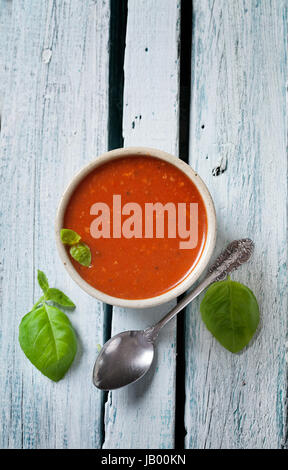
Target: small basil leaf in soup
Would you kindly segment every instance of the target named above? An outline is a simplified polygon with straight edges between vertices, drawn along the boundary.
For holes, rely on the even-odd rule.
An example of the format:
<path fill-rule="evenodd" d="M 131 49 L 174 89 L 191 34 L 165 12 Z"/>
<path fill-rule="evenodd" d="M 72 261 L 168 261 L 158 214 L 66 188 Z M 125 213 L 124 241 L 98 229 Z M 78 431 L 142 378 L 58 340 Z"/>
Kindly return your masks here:
<path fill-rule="evenodd" d="M 52 301 L 61 306 L 71 308 L 75 308 L 76 306 L 75 305 L 69 297 L 65 295 L 62 291 L 56 288 L 49 288 L 47 292 L 46 293 L 46 300 L 48 300 Z"/>
<path fill-rule="evenodd" d="M 63 244 L 71 245 L 75 245 L 76 244 L 81 240 L 81 236 L 79 234 L 72 230 L 68 229 L 61 229 L 60 233 L 60 237 Z"/>
<path fill-rule="evenodd" d="M 82 242 L 75 245 L 70 248 L 70 254 L 72 257 L 74 259 L 82 265 L 88 268 L 91 263 L 91 253 L 90 248 L 84 243 Z"/>
<path fill-rule="evenodd" d="M 255 333 L 259 322 L 259 307 L 256 298 L 251 290 L 243 284 L 233 281 L 229 279 L 216 283 L 209 287 L 201 303 L 200 309 L 202 318 L 207 328 L 220 343 L 223 346 L 231 352 L 236 353 L 243 349 L 250 341 Z"/>
<path fill-rule="evenodd" d="M 44 293 L 45 295 L 47 291 L 49 289 L 49 285 L 48 280 L 45 274 L 40 270 L 38 270 L 37 277 L 39 285 Z"/>
<path fill-rule="evenodd" d="M 42 306 L 33 310 L 24 316 L 19 327 L 19 342 L 23 351 L 32 364 L 42 372 L 47 377 L 56 382 L 63 378 L 73 361 L 77 350 L 77 342 L 75 333 L 67 316 L 57 308 L 44 303 Z"/>

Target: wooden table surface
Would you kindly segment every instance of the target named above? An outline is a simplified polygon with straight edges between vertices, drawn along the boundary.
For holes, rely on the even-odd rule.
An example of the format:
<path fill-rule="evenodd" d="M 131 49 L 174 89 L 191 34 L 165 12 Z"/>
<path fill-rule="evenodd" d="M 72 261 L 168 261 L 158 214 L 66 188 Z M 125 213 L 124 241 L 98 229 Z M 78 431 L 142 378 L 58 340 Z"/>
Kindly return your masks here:
<path fill-rule="evenodd" d="M 0 424 L 0 448 L 145 448 L 213 448 L 287 448 L 287 135 L 287 0 L 127 0 L 0 0 L 1 225 Z M 261 311 L 261 325 L 250 346 L 240 354 L 232 355 L 214 340 L 200 319 L 198 301 L 193 303 L 178 322 L 173 322 L 162 332 L 154 368 L 142 381 L 121 390 L 106 394 L 95 389 L 91 380 L 92 367 L 97 354 L 97 343 L 103 344 L 112 332 L 147 326 L 167 312 L 171 304 L 147 311 L 127 310 L 104 305 L 84 293 L 69 277 L 58 257 L 54 236 L 54 219 L 60 196 L 71 178 L 82 166 L 106 150 L 121 146 L 143 145 L 159 148 L 187 160 L 206 182 L 215 202 L 218 225 L 216 254 L 229 240 L 249 236 L 256 242 L 254 260 L 233 275 L 233 279 L 246 283 L 257 296 Z M 58 383 L 51 382 L 29 363 L 18 345 L 18 324 L 40 295 L 36 280 L 37 268 L 44 270 L 50 282 L 68 294 L 78 306 L 70 317 L 79 337 L 80 345 L 76 360 L 65 378 Z M 217 177 L 211 173 L 221 160 L 226 171 Z"/>

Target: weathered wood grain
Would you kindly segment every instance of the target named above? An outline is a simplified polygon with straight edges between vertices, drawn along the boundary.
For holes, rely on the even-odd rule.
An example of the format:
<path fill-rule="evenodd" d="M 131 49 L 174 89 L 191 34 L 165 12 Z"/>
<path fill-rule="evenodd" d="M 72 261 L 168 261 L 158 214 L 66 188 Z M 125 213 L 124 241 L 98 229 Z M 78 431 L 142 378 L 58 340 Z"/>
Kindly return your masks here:
<path fill-rule="evenodd" d="M 82 292 L 69 278 L 58 260 L 53 233 L 54 217 L 60 195 L 71 177 L 82 165 L 107 148 L 109 2 L 102 0 L 73 1 L 0 0 L 0 110 L 2 121 L 0 148 L 1 158 L 1 193 L 0 212 L 2 230 L 0 276 L 1 309 L 0 344 L 0 448 L 79 448 L 100 447 L 102 440 L 102 395 L 92 385 L 90 380 L 97 344 L 103 342 L 103 323 L 102 306 Z M 252 287 L 259 300 L 262 317 L 261 328 L 249 348 L 235 356 L 225 351 L 210 335 L 199 317 L 199 303 L 195 302 L 186 316 L 186 448 L 286 448 L 287 346 L 287 216 L 287 119 L 286 98 L 287 76 L 287 0 L 257 0 L 226 2 L 222 0 L 193 0 L 192 100 L 191 107 L 190 163 L 206 181 L 215 201 L 219 228 L 218 249 L 233 238 L 250 236 L 257 242 L 253 261 L 232 276 Z M 178 154 L 178 76 L 179 2 L 175 0 L 129 0 L 129 10 L 125 67 L 124 132 L 125 145 L 150 145 Z M 175 406 L 175 322 L 163 331 L 154 368 L 144 381 L 108 395 L 105 420 L 105 448 L 168 448 L 174 446 Z M 79 308 L 69 316 L 79 335 L 80 351 L 73 367 L 62 382 L 53 384 L 32 367 L 21 351 L 17 341 L 19 321 L 40 294 L 35 279 L 37 267 L 43 269 L 53 283 L 70 295 Z M 160 317 L 170 306 L 163 306 L 151 311 L 113 309 L 112 334 L 125 329 L 146 327 Z M 227 170 L 216 178 L 211 171 L 223 156 L 228 159 Z"/>
<path fill-rule="evenodd" d="M 59 198 L 75 171 L 88 161 L 107 149 L 109 2 L 101 0 L 55 2 L 51 0 L 37 1 L 13 0 L 11 38 L 8 51 L 10 68 L 2 117 L 1 142 L 1 304 L 1 332 L 0 337 L 1 359 L 0 367 L 1 427 L 0 446 L 6 448 L 88 448 L 101 446 L 101 414 L 102 394 L 93 387 L 91 377 L 94 359 L 97 353 L 96 344 L 102 342 L 103 317 L 101 304 L 89 297 L 72 282 L 60 262 L 56 250 L 54 235 L 54 219 Z M 19 321 L 41 294 L 35 280 L 37 267 L 45 271 L 51 283 L 63 290 L 76 302 L 77 310 L 69 315 L 79 337 L 79 351 L 75 362 L 63 381 L 55 384 L 40 374 L 29 362 L 20 349 L 17 338 Z"/>
<path fill-rule="evenodd" d="M 9 49 L 10 37 L 12 5 L 12 0 L 0 0 L 0 121 L 3 106 L 4 96 L 5 89 L 7 85 L 7 78 L 9 67 L 9 63 L 7 60 L 7 53 Z"/>
<path fill-rule="evenodd" d="M 157 0 L 157 6 L 153 0 L 129 0 L 125 62 L 124 107 L 124 122 L 123 129 L 125 146 L 140 145 L 159 148 L 178 155 L 178 108 L 179 62 L 178 48 L 179 32 L 179 2 L 174 0 Z M 109 394 L 106 410 L 105 448 L 170 448 L 174 446 L 175 404 L 175 375 L 176 325 L 173 321 L 163 332 L 159 342 L 159 347 L 153 370 L 142 381 L 123 389 Z M 153 310 L 126 310 L 113 308 L 112 334 L 125 330 L 143 328 L 160 318 L 170 307 L 166 305 Z"/>
<path fill-rule="evenodd" d="M 218 251 L 231 239 L 249 236 L 255 241 L 256 249 L 252 262 L 234 274 L 232 278 L 248 285 L 255 293 L 259 301 L 262 318 L 261 326 L 255 339 L 241 354 L 233 355 L 222 348 L 207 331 L 199 316 L 199 303 L 194 303 L 186 317 L 186 366 L 187 370 L 186 389 L 186 446 L 190 448 L 285 448 L 285 430 L 287 385 L 286 381 L 285 340 L 287 333 L 287 161 L 286 144 L 287 124 L 286 95 L 287 73 L 287 1 L 222 1 L 194 0 L 193 15 L 192 89 L 190 147 L 190 163 L 206 181 L 215 201 L 218 223 Z M 217 177 L 212 176 L 212 171 L 221 157 L 227 157 L 227 171 Z"/>

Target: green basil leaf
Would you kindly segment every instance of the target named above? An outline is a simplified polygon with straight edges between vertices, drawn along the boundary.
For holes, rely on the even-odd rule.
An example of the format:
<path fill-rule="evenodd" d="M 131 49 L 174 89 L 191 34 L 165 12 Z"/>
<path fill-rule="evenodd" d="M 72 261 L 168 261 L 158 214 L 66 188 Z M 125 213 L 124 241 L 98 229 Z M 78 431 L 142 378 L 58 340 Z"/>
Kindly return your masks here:
<path fill-rule="evenodd" d="M 63 244 L 71 245 L 75 245 L 76 244 L 81 240 L 81 236 L 74 231 L 70 229 L 61 229 L 60 234 L 61 240 Z"/>
<path fill-rule="evenodd" d="M 30 312 L 24 316 L 19 327 L 19 339 L 20 345 L 23 351 L 32 364 L 42 372 L 47 377 L 56 382 L 60 380 L 65 374 L 73 362 L 77 349 L 77 342 L 75 333 L 67 316 L 57 308 L 46 304 Z"/>
<path fill-rule="evenodd" d="M 47 292 L 46 293 L 46 300 L 49 300 L 54 302 L 60 305 L 66 307 L 73 308 L 77 307 L 75 305 L 70 298 L 63 293 L 63 292 L 56 288 L 49 288 Z"/>
<path fill-rule="evenodd" d="M 45 296 L 42 296 L 34 305 L 32 308 L 32 310 L 39 308 L 41 305 L 42 304 L 43 304 L 45 300 Z"/>
<path fill-rule="evenodd" d="M 81 242 L 76 245 L 71 247 L 70 250 L 70 255 L 83 266 L 88 267 L 91 263 L 91 253 L 90 249 L 85 243 Z"/>
<path fill-rule="evenodd" d="M 45 295 L 48 289 L 49 289 L 49 285 L 48 280 L 45 274 L 40 270 L 38 270 L 37 278 L 39 284 Z"/>
<path fill-rule="evenodd" d="M 239 352 L 247 345 L 253 336 L 258 326 L 260 314 L 257 301 L 252 291 L 244 285 L 229 279 L 224 281 L 218 282 L 209 287 L 201 303 L 200 309 L 203 321 L 208 329 L 224 347 L 233 353 Z"/>

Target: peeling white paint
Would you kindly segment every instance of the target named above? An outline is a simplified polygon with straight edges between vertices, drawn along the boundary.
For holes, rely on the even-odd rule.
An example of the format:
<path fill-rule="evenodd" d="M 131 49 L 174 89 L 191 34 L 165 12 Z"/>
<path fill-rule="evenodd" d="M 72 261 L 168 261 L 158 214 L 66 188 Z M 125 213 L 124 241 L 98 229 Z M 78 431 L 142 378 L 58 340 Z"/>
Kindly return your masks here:
<path fill-rule="evenodd" d="M 0 364 L 0 399 L 1 417 L 0 448 L 64 449 L 99 448 L 102 441 L 102 394 L 92 385 L 92 371 L 98 343 L 103 344 L 103 315 L 102 304 L 85 293 L 71 280 L 59 259 L 55 245 L 54 226 L 55 212 L 62 193 L 72 177 L 87 162 L 107 150 L 108 132 L 108 79 L 109 1 L 97 0 L 92 13 L 89 2 L 75 1 L 53 2 L 49 0 L 13 0 L 12 24 L 7 54 L 11 68 L 5 96 L 0 143 L 1 165 L 1 180 L 9 182 L 1 190 L 1 248 L 5 261 L 0 266 L 1 299 L 0 324 L 1 359 Z M 41 295 L 35 279 L 38 268 L 44 270 L 51 284 L 65 291 L 77 305 L 75 312 L 68 314 L 78 336 L 78 354 L 68 374 L 57 384 L 44 377 L 27 359 L 20 348 L 17 339 L 20 320 Z M 58 34 L 59 39 L 48 68 L 39 66 L 39 44 L 48 42 Z M 1 45 L 4 32 L 0 27 L 0 78 L 2 69 Z M 52 55 L 50 49 L 44 53 L 44 61 L 48 62 Z M 0 0 L 0 12 L 8 2 Z M 73 145 L 68 144 L 73 133 Z M 17 292 L 12 301 L 11 292 Z M 44 95 L 48 101 L 43 105 Z"/>
<path fill-rule="evenodd" d="M 125 146 L 141 145 L 160 148 L 178 156 L 178 123 L 179 59 L 178 53 L 180 2 L 176 0 L 157 0 L 157 6 L 154 0 L 129 0 L 125 63 L 124 104 L 123 129 Z M 139 448 L 173 448 L 175 428 L 175 376 L 176 354 L 176 324 L 174 320 L 164 329 L 158 342 L 156 360 L 150 372 L 140 381 L 125 388 L 111 393 L 112 402 L 107 402 L 105 418 L 106 424 L 104 449 L 124 448 L 128 449 Z M 153 309 L 137 310 L 113 308 L 112 334 L 129 329 L 141 329 L 153 324 L 172 307 L 172 303 Z"/>
<path fill-rule="evenodd" d="M 285 86 L 287 79 L 287 0 L 252 2 L 216 0 L 193 0 L 193 33 L 190 152 L 190 163 L 204 180 L 212 194 L 215 203 L 218 225 L 217 245 L 215 255 L 221 251 L 227 242 L 236 238 L 251 237 L 255 243 L 255 253 L 251 261 L 233 274 L 232 278 L 244 283 L 253 290 L 259 302 L 261 314 L 261 325 L 256 336 L 241 354 L 234 355 L 224 349 L 211 335 L 204 326 L 199 313 L 200 299 L 192 303 L 187 317 L 186 386 L 186 448 L 261 449 L 284 446 L 287 409 L 287 365 L 284 359 L 283 346 L 287 340 L 287 216 L 285 209 L 287 202 L 287 115 Z M 211 170 L 222 156 L 227 155 L 228 165 L 222 176 L 213 177 Z M 244 376 L 246 387 L 242 386 Z"/>
<path fill-rule="evenodd" d="M 42 52 L 42 62 L 46 64 L 48 64 L 50 62 L 52 55 L 52 50 L 50 49 L 44 49 Z"/>

